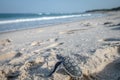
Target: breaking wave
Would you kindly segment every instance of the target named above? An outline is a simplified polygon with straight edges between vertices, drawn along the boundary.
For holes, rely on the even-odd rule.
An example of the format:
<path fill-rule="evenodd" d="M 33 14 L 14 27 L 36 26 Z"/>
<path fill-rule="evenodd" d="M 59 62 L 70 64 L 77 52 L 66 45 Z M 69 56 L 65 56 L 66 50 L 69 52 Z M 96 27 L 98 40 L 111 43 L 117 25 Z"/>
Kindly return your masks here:
<path fill-rule="evenodd" d="M 76 14 L 78 15 L 67 15 L 53 16 L 48 16 L 44 17 L 46 16 L 43 17 L 31 18 L 26 18 L 18 19 L 6 20 L 2 20 L 1 19 L 0 24 L 4 24 L 17 23 L 24 22 L 37 21 L 50 20 L 58 19 L 71 18 L 75 17 L 79 17 L 83 16 L 81 17 L 87 16 L 91 16 L 91 14 L 78 14 L 80 15 Z"/>

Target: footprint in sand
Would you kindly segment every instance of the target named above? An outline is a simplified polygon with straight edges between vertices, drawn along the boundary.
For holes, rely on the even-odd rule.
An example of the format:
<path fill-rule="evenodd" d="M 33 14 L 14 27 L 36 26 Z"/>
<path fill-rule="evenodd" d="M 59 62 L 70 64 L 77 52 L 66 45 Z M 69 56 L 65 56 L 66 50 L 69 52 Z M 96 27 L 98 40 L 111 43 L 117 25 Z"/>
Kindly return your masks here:
<path fill-rule="evenodd" d="M 7 74 L 6 76 L 8 80 L 12 80 L 17 77 L 19 76 L 20 72 L 18 71 L 14 72 L 12 72 Z"/>
<path fill-rule="evenodd" d="M 0 40 L 0 45 L 5 46 L 6 46 L 11 43 L 11 40 L 10 39 L 6 39 L 4 40 Z"/>
<path fill-rule="evenodd" d="M 22 56 L 22 53 L 21 52 L 11 51 L 9 52 L 7 52 L 0 55 L 0 62 L 10 61 L 11 64 L 11 60 L 13 63 L 13 61 L 17 61 L 15 60 Z"/>
<path fill-rule="evenodd" d="M 26 61 L 25 62 L 20 68 L 19 70 L 21 71 L 21 75 L 18 77 L 22 78 L 24 75 L 24 78 L 28 76 L 29 74 L 32 78 L 33 76 L 33 74 L 37 74 L 45 71 L 41 71 L 41 66 L 45 65 L 44 64 L 44 57 L 38 56 L 35 57 L 37 58 L 31 58 L 33 59 L 30 58 Z M 24 74 L 28 73 L 27 74 L 27 75 Z"/>
<path fill-rule="evenodd" d="M 51 38 L 46 41 L 53 42 L 57 42 L 58 40 L 58 38 Z"/>
<path fill-rule="evenodd" d="M 120 64 L 118 61 L 120 61 L 120 59 L 117 59 L 107 64 L 106 65 L 103 70 L 96 74 L 100 76 L 97 77 L 102 76 L 100 77 L 101 79 L 99 80 L 105 80 L 103 79 L 107 80 L 120 80 L 120 66 L 119 68 Z M 101 65 L 102 65 L 102 64 L 101 63 Z M 115 79 L 115 78 L 116 78 L 117 79 Z"/>
<path fill-rule="evenodd" d="M 114 27 L 116 28 L 112 28 L 112 30 L 120 30 L 120 27 Z"/>
<path fill-rule="evenodd" d="M 34 41 L 29 45 L 34 46 L 39 46 L 44 43 L 41 42 L 39 41 Z"/>
<path fill-rule="evenodd" d="M 4 61 L 12 59 L 16 54 L 16 52 L 15 51 L 11 51 L 7 53 L 5 53 L 0 55 L 0 61 Z"/>
<path fill-rule="evenodd" d="M 55 43 L 49 45 L 40 49 L 34 51 L 34 52 L 38 52 L 44 50 L 45 50 L 56 47 L 60 45 L 61 45 L 65 44 L 63 42 L 59 43 L 55 42 Z"/>
<path fill-rule="evenodd" d="M 103 41 L 120 41 L 120 38 L 105 38 L 107 39 L 103 39 Z"/>
<path fill-rule="evenodd" d="M 111 26 L 120 26 L 120 23 L 116 23 L 118 24 L 114 24 Z"/>
<path fill-rule="evenodd" d="M 73 29 L 75 30 L 70 30 L 59 32 L 59 34 L 72 34 L 76 32 L 81 31 L 88 30 L 86 29 Z"/>
<path fill-rule="evenodd" d="M 23 55 L 22 54 L 21 52 L 17 52 L 15 56 L 13 57 L 15 58 L 17 58 Z"/>
<path fill-rule="evenodd" d="M 111 22 L 104 22 L 103 25 L 110 25 L 114 23 Z"/>
<path fill-rule="evenodd" d="M 108 38 L 104 39 L 97 40 L 100 42 L 105 42 L 101 44 L 104 45 L 115 46 L 119 46 L 120 44 L 120 38 Z"/>
<path fill-rule="evenodd" d="M 87 27 L 92 25 L 90 24 L 92 23 L 84 23 L 83 25 Z"/>
<path fill-rule="evenodd" d="M 108 28 L 109 27 L 120 26 L 120 23 L 113 23 L 109 24 L 106 24 Z"/>
<path fill-rule="evenodd" d="M 108 26 L 113 28 L 110 29 L 112 30 L 120 30 L 120 23 L 116 24 L 115 24 Z"/>

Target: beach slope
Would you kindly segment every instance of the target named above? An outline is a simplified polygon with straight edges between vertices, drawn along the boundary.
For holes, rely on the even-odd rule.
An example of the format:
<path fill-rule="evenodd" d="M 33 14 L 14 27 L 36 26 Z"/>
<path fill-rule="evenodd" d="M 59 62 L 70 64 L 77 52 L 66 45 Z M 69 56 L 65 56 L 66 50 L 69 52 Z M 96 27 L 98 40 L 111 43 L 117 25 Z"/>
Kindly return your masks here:
<path fill-rule="evenodd" d="M 97 18 L 78 21 L 74 22 L 58 24 L 56 25 L 40 28 L 31 29 L 18 31 L 8 32 L 4 33 L 0 33 L 0 80 L 70 80 L 70 76 L 64 72 L 60 69 L 53 74 L 54 75 L 49 78 L 43 78 L 38 75 L 46 75 L 50 73 L 53 69 L 55 64 L 58 60 L 56 58 L 56 54 L 61 54 L 67 56 L 72 56 L 78 63 L 82 70 L 83 74 L 83 80 L 119 80 L 120 78 L 120 15 L 120 11 L 111 11 L 103 13 L 107 15 L 107 16 Z"/>

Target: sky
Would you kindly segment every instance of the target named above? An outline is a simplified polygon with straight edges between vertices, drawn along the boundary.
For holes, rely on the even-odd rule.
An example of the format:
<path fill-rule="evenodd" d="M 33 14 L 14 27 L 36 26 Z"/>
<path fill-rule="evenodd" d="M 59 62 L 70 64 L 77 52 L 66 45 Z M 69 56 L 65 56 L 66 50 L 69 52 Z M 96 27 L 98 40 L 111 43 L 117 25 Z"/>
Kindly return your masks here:
<path fill-rule="evenodd" d="M 120 6 L 120 0 L 0 0 L 0 13 L 42 13 L 40 12 L 49 13 L 69 13 L 82 12 L 87 10 L 98 9 L 111 8 Z"/>

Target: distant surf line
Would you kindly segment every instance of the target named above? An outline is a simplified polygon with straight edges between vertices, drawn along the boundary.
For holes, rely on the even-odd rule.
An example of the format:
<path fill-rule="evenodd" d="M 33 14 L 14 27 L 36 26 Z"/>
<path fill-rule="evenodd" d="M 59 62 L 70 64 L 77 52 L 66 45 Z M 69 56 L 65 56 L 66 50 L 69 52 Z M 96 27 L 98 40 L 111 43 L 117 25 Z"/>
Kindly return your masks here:
<path fill-rule="evenodd" d="M 28 18 L 24 19 L 25 18 L 21 19 L 17 19 L 11 20 L 6 20 L 0 21 L 0 24 L 4 24 L 17 23 L 24 22 L 37 21 L 49 20 L 58 19 L 71 18 L 76 17 L 87 16 L 91 16 L 91 14 L 80 14 L 78 15 L 69 15 L 55 16 L 44 17 L 34 18 L 30 18 L 26 19 Z"/>

